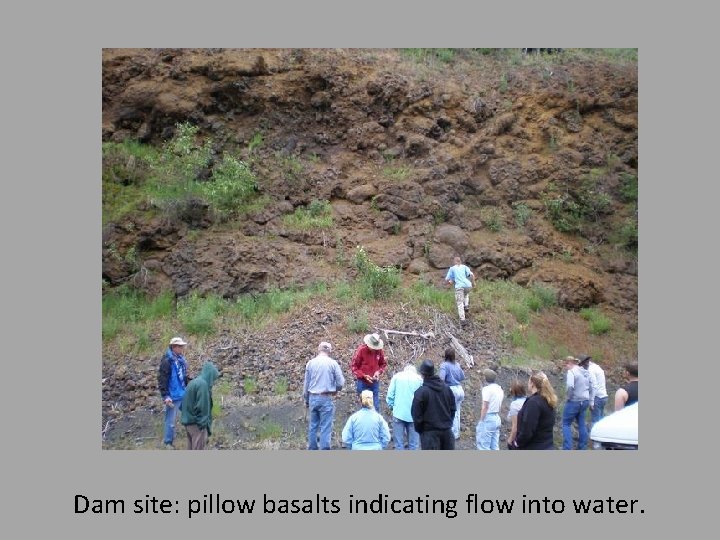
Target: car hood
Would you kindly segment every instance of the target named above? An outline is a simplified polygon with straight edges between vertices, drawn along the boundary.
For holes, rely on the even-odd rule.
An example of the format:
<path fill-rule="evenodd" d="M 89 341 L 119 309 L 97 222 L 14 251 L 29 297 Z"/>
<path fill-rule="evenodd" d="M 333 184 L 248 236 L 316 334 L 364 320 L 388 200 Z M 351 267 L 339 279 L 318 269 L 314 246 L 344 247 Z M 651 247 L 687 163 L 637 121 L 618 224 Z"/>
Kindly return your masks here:
<path fill-rule="evenodd" d="M 607 416 L 603 418 L 593 425 L 590 436 L 592 440 L 598 442 L 623 444 L 632 445 L 638 445 L 638 411 L 639 401 Z"/>

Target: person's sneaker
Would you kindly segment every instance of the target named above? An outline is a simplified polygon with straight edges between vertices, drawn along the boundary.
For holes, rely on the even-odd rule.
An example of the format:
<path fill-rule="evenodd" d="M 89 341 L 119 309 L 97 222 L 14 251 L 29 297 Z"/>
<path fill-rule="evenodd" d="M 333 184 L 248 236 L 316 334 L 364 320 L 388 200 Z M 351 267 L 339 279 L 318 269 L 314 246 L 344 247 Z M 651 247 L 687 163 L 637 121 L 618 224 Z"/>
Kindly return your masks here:
<path fill-rule="evenodd" d="M 164 449 L 167 450 L 175 450 L 174 444 L 168 443 L 164 445 Z"/>

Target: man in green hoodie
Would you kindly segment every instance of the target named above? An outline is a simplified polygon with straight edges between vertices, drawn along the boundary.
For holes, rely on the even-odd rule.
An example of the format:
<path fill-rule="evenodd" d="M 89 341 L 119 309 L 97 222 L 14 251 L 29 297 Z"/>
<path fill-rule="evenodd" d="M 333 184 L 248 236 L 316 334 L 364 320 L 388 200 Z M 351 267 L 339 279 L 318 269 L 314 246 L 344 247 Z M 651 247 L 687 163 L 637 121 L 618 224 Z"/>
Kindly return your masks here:
<path fill-rule="evenodd" d="M 212 362 L 206 361 L 202 367 L 200 375 L 190 381 L 186 388 L 182 404 L 182 409 L 181 423 L 186 426 L 188 441 L 188 450 L 203 450 L 211 433 L 213 399 L 212 401 L 212 386 L 220 374 L 218 370 Z"/>

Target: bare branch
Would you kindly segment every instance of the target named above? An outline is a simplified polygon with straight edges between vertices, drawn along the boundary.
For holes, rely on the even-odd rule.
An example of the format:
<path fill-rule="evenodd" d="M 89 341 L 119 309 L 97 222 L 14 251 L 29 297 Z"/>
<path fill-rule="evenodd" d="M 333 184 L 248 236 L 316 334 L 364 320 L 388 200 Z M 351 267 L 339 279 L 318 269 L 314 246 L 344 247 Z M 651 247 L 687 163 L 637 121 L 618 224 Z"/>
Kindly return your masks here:
<path fill-rule="evenodd" d="M 427 339 L 434 338 L 435 334 L 432 332 L 425 333 L 417 332 L 407 332 L 388 329 L 380 329 L 385 335 L 387 340 L 389 334 L 396 334 L 401 335 L 416 336 L 424 338 L 422 339 Z"/>
<path fill-rule="evenodd" d="M 453 347 L 458 355 L 464 360 L 467 367 L 472 367 L 475 365 L 473 357 L 467 351 L 457 338 L 449 332 L 447 332 L 448 337 L 449 337 Z"/>

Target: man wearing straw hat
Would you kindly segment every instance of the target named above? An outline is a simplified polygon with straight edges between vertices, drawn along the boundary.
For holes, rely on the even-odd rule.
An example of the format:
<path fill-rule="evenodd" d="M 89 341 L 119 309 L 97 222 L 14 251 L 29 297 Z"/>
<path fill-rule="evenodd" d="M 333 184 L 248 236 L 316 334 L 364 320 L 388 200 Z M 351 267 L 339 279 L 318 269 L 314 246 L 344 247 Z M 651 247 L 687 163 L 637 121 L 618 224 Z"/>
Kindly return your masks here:
<path fill-rule="evenodd" d="M 364 335 L 363 342 L 355 352 L 352 359 L 351 370 L 356 379 L 356 390 L 358 395 L 364 390 L 371 390 L 373 393 L 373 404 L 376 411 L 380 413 L 379 386 L 380 378 L 387 366 L 383 351 L 383 342 L 377 333 Z"/>

